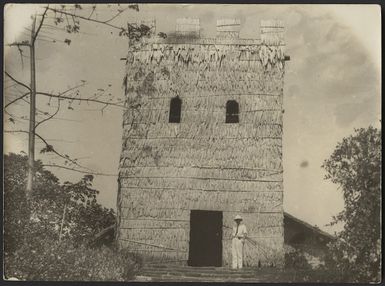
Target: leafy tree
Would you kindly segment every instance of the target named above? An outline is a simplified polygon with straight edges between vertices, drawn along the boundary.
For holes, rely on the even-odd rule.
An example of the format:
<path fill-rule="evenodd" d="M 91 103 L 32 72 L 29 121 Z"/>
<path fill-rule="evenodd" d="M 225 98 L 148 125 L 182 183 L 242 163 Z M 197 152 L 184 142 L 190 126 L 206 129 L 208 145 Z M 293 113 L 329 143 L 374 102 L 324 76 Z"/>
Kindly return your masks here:
<path fill-rule="evenodd" d="M 101 230 L 115 222 L 115 215 L 113 209 L 106 209 L 97 202 L 98 191 L 92 188 L 93 175 L 86 175 L 77 183 L 66 182 L 62 185 L 54 174 L 45 169 L 41 161 L 35 161 L 35 185 L 31 197 L 27 200 L 25 187 L 27 179 L 26 173 L 28 161 L 27 156 L 11 153 L 4 156 L 5 177 L 4 182 L 4 214 L 5 278 L 15 277 L 19 279 L 36 280 L 109 280 L 124 281 L 130 279 L 139 266 L 134 256 L 127 252 L 116 252 L 116 249 L 103 246 L 97 249 L 90 248 L 87 244 L 88 240 Z"/>
<path fill-rule="evenodd" d="M 28 157 L 11 153 L 4 156 L 5 177 L 4 184 L 4 228 L 5 248 L 6 252 L 12 252 L 21 246 L 24 242 L 28 244 L 31 238 L 48 238 L 56 241 L 67 240 L 76 244 L 83 243 L 104 228 L 111 225 L 115 222 L 115 215 L 113 210 L 102 207 L 96 199 L 98 191 L 92 188 L 93 175 L 85 175 L 79 182 L 75 183 L 66 182 L 61 186 L 57 177 L 49 171 L 44 169 L 41 161 L 35 161 L 35 187 L 30 201 L 27 202 L 25 191 L 27 163 Z"/>
<path fill-rule="evenodd" d="M 381 248 L 380 237 L 380 219 L 381 195 L 380 191 L 381 171 L 381 131 L 371 127 L 356 129 L 354 134 L 342 140 L 337 146 L 331 157 L 324 162 L 323 167 L 327 173 L 326 178 L 339 185 L 342 191 L 345 204 L 344 210 L 335 217 L 332 224 L 340 222 L 344 223 L 344 228 L 338 235 L 338 239 L 332 246 L 328 264 L 339 271 L 341 275 L 354 282 L 368 282 L 379 281 L 380 269 L 380 252 Z"/>
<path fill-rule="evenodd" d="M 65 195 L 62 203 L 63 207 L 63 214 L 64 212 L 64 208 L 68 208 L 67 217 L 62 216 L 63 225 L 67 230 L 65 237 L 69 238 L 77 243 L 82 243 L 87 241 L 103 229 L 115 223 L 115 214 L 113 210 L 104 208 L 97 202 L 96 198 L 99 192 L 92 188 L 93 175 L 86 175 L 77 183 L 73 184 L 69 182 L 64 183 L 63 187 Z"/>
<path fill-rule="evenodd" d="M 15 251 L 14 250 L 23 243 L 24 233 L 29 216 L 29 212 L 27 208 L 27 203 L 25 195 L 25 178 L 27 162 L 27 158 L 24 156 L 19 156 L 15 154 L 4 155 L 4 217 L 4 242 L 5 252 Z"/>
<path fill-rule="evenodd" d="M 46 236 L 51 237 L 55 235 L 46 225 L 36 223 L 36 220 L 30 220 L 30 215 L 39 204 L 42 209 L 46 208 L 47 200 L 51 195 L 51 201 L 54 201 L 54 194 L 60 194 L 60 187 L 58 178 L 50 172 L 43 168 L 41 161 L 36 161 L 35 167 L 36 177 L 36 190 L 43 190 L 47 194 L 47 198 L 39 200 L 27 201 L 25 193 L 26 177 L 27 163 L 28 157 L 12 153 L 4 156 L 4 231 L 5 251 L 12 251 L 20 246 L 24 240 L 32 236 L 39 236 L 42 232 Z M 53 206 L 47 209 L 47 213 L 52 212 Z"/>

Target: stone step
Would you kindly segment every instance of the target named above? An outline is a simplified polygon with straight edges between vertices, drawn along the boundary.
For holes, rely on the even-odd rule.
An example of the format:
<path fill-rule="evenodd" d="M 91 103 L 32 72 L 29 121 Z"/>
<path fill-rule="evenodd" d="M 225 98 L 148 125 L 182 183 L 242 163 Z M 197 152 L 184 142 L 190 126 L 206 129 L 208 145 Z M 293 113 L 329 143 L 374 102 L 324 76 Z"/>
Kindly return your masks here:
<path fill-rule="evenodd" d="M 256 275 L 259 271 L 256 269 L 248 269 L 234 270 L 225 268 L 223 269 L 217 269 L 213 270 L 209 269 L 185 268 L 177 268 L 179 267 L 173 268 L 157 268 L 145 267 L 140 271 L 145 272 L 169 272 L 196 273 L 207 273 L 228 274 L 230 275 L 235 274 L 251 274 Z"/>
<path fill-rule="evenodd" d="M 224 282 L 255 283 L 261 282 L 261 281 L 258 277 L 252 278 L 248 278 L 226 277 L 198 277 L 184 276 L 162 275 L 159 275 L 155 276 L 151 276 L 151 280 L 149 281 L 160 282 Z"/>
<path fill-rule="evenodd" d="M 227 282 L 250 283 L 282 283 L 297 282 L 301 282 L 301 280 L 296 280 L 295 276 L 291 275 L 287 277 L 281 277 L 274 275 L 269 275 L 257 276 L 252 278 L 230 277 L 225 276 L 217 277 L 197 277 L 185 276 L 163 275 L 155 275 L 151 276 L 142 276 L 149 278 L 145 281 L 164 282 Z"/>
<path fill-rule="evenodd" d="M 171 269 L 173 268 L 165 269 L 144 268 L 140 271 L 142 272 L 146 272 L 161 273 L 165 272 L 166 273 L 175 273 L 173 272 L 180 273 L 206 273 L 227 275 L 238 274 L 251 274 L 255 275 L 259 273 L 268 273 L 270 272 L 262 271 L 242 270 L 233 270 L 229 269 L 225 270 L 208 270 L 188 269 Z M 275 273 L 280 271 L 276 271 L 273 273 Z"/>
<path fill-rule="evenodd" d="M 143 269 L 183 269 L 201 271 L 246 271 L 244 272 L 251 271 L 257 271 L 261 270 L 263 268 L 252 267 L 245 267 L 241 269 L 233 269 L 229 267 L 197 267 L 178 265 L 145 265 L 144 264 Z M 264 268 L 263 269 L 267 269 L 268 268 Z"/>
<path fill-rule="evenodd" d="M 198 275 L 210 274 L 223 275 L 248 276 L 250 275 L 255 276 L 269 274 L 274 275 L 281 271 L 278 269 L 247 269 L 235 270 L 226 268 L 213 270 L 207 269 L 201 269 L 193 267 L 187 268 L 188 267 L 164 268 L 157 268 L 143 267 L 140 272 L 143 273 L 149 273 L 153 274 L 160 273 L 165 274 L 169 273 L 170 274 L 175 273 L 180 275 L 181 273 L 187 275 L 196 273 L 200 273 Z"/>
<path fill-rule="evenodd" d="M 150 264 L 145 264 L 144 267 L 159 268 L 182 268 L 201 269 L 206 269 L 211 270 L 224 269 L 228 267 L 218 266 L 219 267 L 213 266 L 205 266 L 197 267 L 185 265 L 177 264 L 169 264 L 149 263 Z"/>
<path fill-rule="evenodd" d="M 219 278 L 223 277 L 236 278 L 251 278 L 258 277 L 256 274 L 252 273 L 248 274 L 238 273 L 229 274 L 217 273 L 209 273 L 189 272 L 174 272 L 170 271 L 170 272 L 166 271 L 160 272 L 141 272 L 140 274 L 144 276 L 148 276 L 151 277 L 161 275 L 176 276 L 181 277 L 179 276 L 194 277 L 209 277 L 214 278 L 218 277 Z"/>
<path fill-rule="evenodd" d="M 195 268 L 189 269 L 181 268 L 177 269 L 163 268 L 164 269 L 158 268 L 157 269 L 145 270 L 140 271 L 140 275 L 151 277 L 166 276 L 185 277 L 200 278 L 227 279 L 231 280 L 238 279 L 253 279 L 255 280 L 261 278 L 270 278 L 281 274 L 280 270 L 275 270 L 265 269 L 258 271 L 237 270 L 226 269 L 219 271 L 211 270 L 207 270 L 203 271 L 199 269 Z"/>
<path fill-rule="evenodd" d="M 139 280 L 134 280 L 137 281 L 172 282 L 220 282 L 259 283 L 263 282 L 267 283 L 288 282 L 295 282 L 297 278 L 301 276 L 301 271 L 296 270 L 273 268 L 244 267 L 243 269 L 232 269 L 228 267 L 194 267 L 182 265 L 170 264 L 146 264 L 138 274 Z"/>

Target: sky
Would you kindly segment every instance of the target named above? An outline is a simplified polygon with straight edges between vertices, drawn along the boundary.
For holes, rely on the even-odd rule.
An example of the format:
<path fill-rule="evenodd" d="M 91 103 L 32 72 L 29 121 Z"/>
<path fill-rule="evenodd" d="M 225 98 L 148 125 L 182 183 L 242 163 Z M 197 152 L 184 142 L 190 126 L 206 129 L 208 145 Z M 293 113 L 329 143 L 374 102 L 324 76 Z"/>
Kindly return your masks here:
<path fill-rule="evenodd" d="M 157 32 L 174 32 L 176 18 L 183 17 L 200 18 L 203 37 L 215 37 L 217 18 L 239 18 L 241 22 L 240 38 L 259 38 L 259 24 L 262 19 L 281 19 L 285 24 L 286 53 L 291 57 L 286 65 L 284 93 L 283 163 L 284 167 L 284 210 L 293 215 L 331 233 L 339 228 L 326 226 L 343 207 L 342 193 L 337 186 L 324 179 L 325 173 L 321 166 L 324 160 L 330 156 L 339 141 L 353 133 L 355 128 L 374 126 L 380 128 L 381 110 L 381 32 L 380 5 L 298 5 L 162 4 L 141 4 L 139 12 L 132 10 L 123 13 L 112 22 L 118 26 L 125 26 L 127 22 L 155 19 Z M 81 21 L 79 34 L 69 34 L 44 25 L 36 47 L 37 90 L 59 93 L 86 80 L 87 85 L 79 90 L 83 97 L 93 96 L 101 88 L 106 90 L 104 98 L 123 99 L 122 81 L 125 68 L 123 59 L 127 52 L 127 39 L 119 36 L 116 30 L 99 24 Z M 57 118 L 39 126 L 37 132 L 49 141 L 57 150 L 74 158 L 84 166 L 111 176 L 95 176 L 94 185 L 100 192 L 99 201 L 107 207 L 115 208 L 116 204 L 118 163 L 121 150 L 122 124 L 122 109 L 118 107 L 108 107 L 101 112 L 101 105 L 62 102 Z M 8 4 L 5 9 L 5 30 L 4 41 L 6 45 L 16 41 L 28 40 L 32 14 L 42 12 L 42 5 L 18 4 Z M 28 50 L 24 50 L 22 62 L 18 48 L 5 46 L 5 69 L 19 80 L 29 83 L 29 65 Z M 4 115 L 4 129 L 9 130 L 27 130 L 28 104 L 21 102 L 6 109 L 16 123 L 9 121 L 10 115 Z M 6 133 L 4 139 L 4 153 L 27 151 L 27 136 L 21 133 Z M 50 168 L 63 181 L 78 181 L 83 174 L 57 168 Z M 53 99 L 50 103 L 46 97 L 37 96 L 37 107 L 43 112 L 55 112 L 57 104 Z M 108 19 L 120 7 L 97 5 L 95 16 L 99 19 Z M 4 89 L 5 104 L 20 94 L 9 79 L 5 79 Z M 37 158 L 46 163 L 62 163 L 52 155 L 42 154 L 38 151 L 45 146 L 39 142 L 36 148 Z M 92 6 L 84 5 L 82 13 L 89 15 Z M 54 26 L 52 18 L 48 18 L 46 23 Z M 65 38 L 71 40 L 70 46 L 64 43 Z"/>

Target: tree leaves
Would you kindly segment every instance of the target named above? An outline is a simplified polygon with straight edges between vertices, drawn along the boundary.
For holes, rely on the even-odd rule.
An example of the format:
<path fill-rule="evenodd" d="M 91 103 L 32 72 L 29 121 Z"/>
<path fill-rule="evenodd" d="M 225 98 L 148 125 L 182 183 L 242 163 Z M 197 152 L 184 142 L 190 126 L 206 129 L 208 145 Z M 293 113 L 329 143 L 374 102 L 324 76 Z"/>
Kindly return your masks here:
<path fill-rule="evenodd" d="M 54 147 L 51 145 L 47 144 L 45 147 L 40 150 L 40 153 L 45 153 L 52 152 L 54 151 Z"/>
<path fill-rule="evenodd" d="M 32 217 L 35 218 L 34 222 L 29 221 L 29 211 L 25 206 L 25 186 L 27 170 L 27 156 L 12 154 L 4 156 L 5 165 L 5 189 L 7 226 L 6 228 L 9 232 L 7 245 L 11 245 L 9 249 L 15 249 L 17 243 L 19 243 L 19 239 L 15 239 L 15 233 L 28 233 L 25 235 L 33 235 L 30 233 L 37 233 L 46 237 L 56 240 L 58 239 L 60 224 L 62 219 L 64 206 L 67 205 L 67 212 L 65 216 L 63 238 L 78 243 L 84 242 L 92 237 L 102 229 L 115 223 L 115 215 L 113 210 L 106 209 L 97 202 L 97 196 L 100 192 L 92 187 L 92 183 L 94 179 L 94 175 L 86 175 L 79 181 L 75 183 L 67 182 L 60 184 L 58 178 L 50 172 L 44 169 L 40 161 L 35 161 L 35 185 L 31 202 L 29 206 L 32 212 Z M 18 209 L 21 205 L 24 209 Z M 24 210 L 28 212 L 24 216 Z M 24 222 L 20 225 L 18 221 Z M 23 229 L 16 228 L 17 225 Z"/>
<path fill-rule="evenodd" d="M 160 38 L 166 39 L 167 38 L 167 34 L 163 32 L 159 32 L 158 35 Z"/>
<path fill-rule="evenodd" d="M 139 12 L 139 5 L 137 4 L 131 4 L 127 6 L 129 7 L 127 8 L 132 9 L 136 11 Z"/>
<path fill-rule="evenodd" d="M 122 28 L 120 32 L 119 31 L 119 36 L 126 36 L 130 39 L 136 41 L 138 41 L 144 37 L 149 37 L 151 34 L 152 28 L 144 24 L 130 24 L 129 22 L 127 29 Z"/>
<path fill-rule="evenodd" d="M 62 16 L 60 17 L 55 17 L 54 23 L 56 24 L 54 25 L 57 25 L 63 22 L 64 22 L 64 20 Z"/>
<path fill-rule="evenodd" d="M 92 182 L 94 178 L 94 176 L 92 175 L 85 175 L 83 178 L 84 181 Z"/>
<path fill-rule="evenodd" d="M 332 267 L 336 267 L 342 269 L 350 269 L 349 275 L 357 281 L 375 281 L 378 277 L 380 266 L 379 261 L 379 257 L 376 253 L 378 240 L 380 239 L 380 229 L 381 225 L 380 221 L 381 197 L 380 189 L 381 175 L 381 131 L 370 126 L 366 129 L 356 129 L 354 134 L 342 140 L 337 146 L 330 158 L 326 160 L 322 166 L 327 172 L 325 178 L 330 180 L 339 186 L 342 191 L 345 204 L 345 209 L 334 218 L 333 224 L 340 222 L 344 223 L 344 230 L 338 234 L 339 241 L 331 246 L 331 252 L 335 254 L 331 260 L 334 263 Z"/>

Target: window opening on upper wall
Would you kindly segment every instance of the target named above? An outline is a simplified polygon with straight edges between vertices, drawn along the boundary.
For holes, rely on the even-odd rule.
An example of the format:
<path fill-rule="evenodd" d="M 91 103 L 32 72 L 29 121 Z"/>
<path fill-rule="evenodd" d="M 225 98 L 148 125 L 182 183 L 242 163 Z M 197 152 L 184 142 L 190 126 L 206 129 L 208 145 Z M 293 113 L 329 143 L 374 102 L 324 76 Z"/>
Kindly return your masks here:
<path fill-rule="evenodd" d="M 234 100 L 228 100 L 226 104 L 226 119 L 225 123 L 239 123 L 239 104 Z"/>
<path fill-rule="evenodd" d="M 182 102 L 180 98 L 178 96 L 173 98 L 172 98 L 170 102 L 169 123 L 180 123 L 181 117 L 181 106 Z"/>

